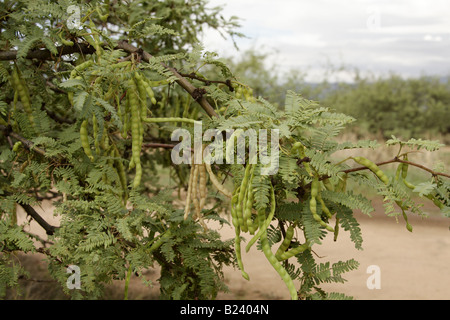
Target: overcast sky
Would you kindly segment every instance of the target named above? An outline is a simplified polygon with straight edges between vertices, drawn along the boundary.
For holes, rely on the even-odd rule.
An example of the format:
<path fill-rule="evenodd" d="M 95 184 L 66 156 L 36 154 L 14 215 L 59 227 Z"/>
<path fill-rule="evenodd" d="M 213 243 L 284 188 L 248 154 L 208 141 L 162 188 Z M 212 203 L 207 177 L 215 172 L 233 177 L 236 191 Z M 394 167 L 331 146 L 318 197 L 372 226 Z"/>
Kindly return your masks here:
<path fill-rule="evenodd" d="M 239 39 L 237 42 L 242 51 L 251 47 L 255 47 L 266 52 L 273 52 L 272 56 L 281 71 L 296 68 L 308 73 L 310 81 L 319 80 L 326 66 L 330 64 L 336 67 L 343 65 L 349 68 L 356 68 L 363 72 L 368 71 L 374 74 L 386 74 L 393 72 L 404 76 L 439 75 L 446 76 L 450 75 L 450 0 L 348 0 L 344 1 L 328 0 L 209 0 L 209 6 L 224 5 L 224 16 L 229 17 L 233 15 L 240 17 L 242 26 L 239 31 L 245 34 L 249 39 Z M 228 56 L 237 54 L 231 42 L 224 40 L 215 32 L 207 32 L 203 42 L 207 50 Z M 348 74 L 342 73 L 339 77 L 344 80 L 348 79 Z"/>

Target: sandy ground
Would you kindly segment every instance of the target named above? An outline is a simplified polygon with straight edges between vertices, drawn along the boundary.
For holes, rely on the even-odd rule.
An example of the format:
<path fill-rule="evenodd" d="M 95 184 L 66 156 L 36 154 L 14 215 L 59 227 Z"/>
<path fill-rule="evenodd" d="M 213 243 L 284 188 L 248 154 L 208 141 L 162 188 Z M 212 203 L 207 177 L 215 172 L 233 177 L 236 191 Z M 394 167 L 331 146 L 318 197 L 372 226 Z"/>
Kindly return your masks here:
<path fill-rule="evenodd" d="M 364 241 L 362 250 L 356 250 L 347 232 L 341 231 L 337 242 L 334 242 L 331 236 L 325 239 L 322 246 L 316 246 L 315 251 L 321 258 L 316 261 L 331 261 L 332 263 L 353 258 L 360 263 L 359 268 L 344 275 L 347 282 L 343 284 L 328 284 L 321 287 L 329 292 L 340 292 L 358 299 L 378 300 L 383 299 L 413 300 L 418 299 L 435 300 L 450 299 L 450 274 L 447 269 L 450 264 L 450 220 L 433 215 L 425 219 L 411 217 L 410 221 L 414 229 L 412 233 L 407 231 L 402 219 L 388 218 L 378 210 L 371 218 L 362 215 L 358 215 Z M 250 277 L 250 281 L 243 279 L 239 270 L 225 268 L 225 276 L 230 292 L 219 294 L 218 299 L 259 299 L 264 300 L 289 299 L 289 295 L 283 282 L 267 261 L 264 255 L 254 247 L 247 253 L 243 252 L 243 260 L 245 268 Z M 133 285 L 130 289 L 130 298 L 145 299 L 156 297 L 158 288 L 149 289 L 140 285 L 140 280 L 134 279 Z M 367 280 L 373 274 L 367 272 L 368 266 L 379 266 L 380 289 L 368 289 Z M 234 238 L 234 232 L 231 227 L 223 227 L 220 231 L 224 239 Z M 39 211 L 52 223 L 57 225 L 56 218 L 52 217 L 52 211 L 48 208 Z M 30 231 L 45 236 L 41 228 L 33 221 L 30 226 Z M 31 293 L 32 288 L 28 288 L 28 297 L 39 300 L 39 293 Z M 41 282 L 32 282 L 33 290 L 46 284 Z M 148 277 L 156 280 L 158 276 L 156 272 L 149 272 Z M 24 211 L 19 211 L 19 218 L 25 219 Z M 36 260 L 28 265 L 37 268 Z M 120 292 L 124 283 L 117 283 Z M 109 298 L 121 298 L 120 294 Z M 51 295 L 43 299 L 52 299 Z M 44 267 L 39 267 L 40 273 Z M 47 288 L 45 293 L 51 292 Z"/>
<path fill-rule="evenodd" d="M 377 300 L 382 299 L 395 300 L 434 299 L 432 300 L 450 299 L 450 275 L 447 267 L 450 262 L 450 233 L 449 229 L 450 221 L 440 218 L 414 219 L 410 221 L 414 228 L 412 234 L 405 229 L 403 221 L 396 222 L 394 218 L 386 218 L 379 214 L 375 214 L 372 218 L 360 217 L 361 228 L 363 236 L 363 250 L 356 250 L 347 233 L 342 233 L 335 243 L 331 236 L 325 239 L 322 246 L 316 246 L 315 252 L 321 257 L 317 262 L 326 261 L 336 262 L 353 258 L 360 263 L 359 268 L 344 275 L 347 282 L 343 284 L 326 284 L 321 287 L 329 292 L 340 292 L 360 300 Z M 261 253 L 252 248 L 248 254 L 242 254 L 246 272 L 250 275 L 250 282 L 243 279 L 238 271 L 227 270 L 228 285 L 233 293 L 227 295 L 221 295 L 220 298 L 271 299 L 289 299 L 288 292 L 278 275 L 272 268 Z M 379 267 L 380 282 L 380 288 L 368 289 L 367 282 L 372 285 L 374 272 L 367 268 L 374 265 Z M 232 235 L 232 230 L 223 230 L 223 234 L 227 236 Z"/>

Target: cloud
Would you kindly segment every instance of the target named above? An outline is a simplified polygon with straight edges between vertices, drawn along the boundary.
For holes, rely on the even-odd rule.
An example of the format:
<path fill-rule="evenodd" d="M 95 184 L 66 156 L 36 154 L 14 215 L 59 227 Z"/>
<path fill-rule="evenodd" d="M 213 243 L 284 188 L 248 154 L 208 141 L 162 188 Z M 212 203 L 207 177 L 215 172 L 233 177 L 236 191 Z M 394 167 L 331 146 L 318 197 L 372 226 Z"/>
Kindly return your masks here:
<path fill-rule="evenodd" d="M 342 64 L 357 68 L 362 71 L 377 73 L 395 72 L 407 76 L 417 76 L 424 73 L 431 74 L 448 75 L 450 70 L 450 7 L 447 0 L 435 0 L 431 2 L 424 0 L 350 0 L 343 2 L 328 0 L 318 0 L 314 1 L 298 0 L 257 1 L 251 0 L 210 0 L 211 5 L 225 4 L 224 16 L 235 15 L 242 18 L 243 27 L 240 31 L 247 35 L 250 39 L 240 39 L 237 44 L 244 50 L 251 47 L 271 48 L 275 51 L 278 64 L 284 70 L 295 68 L 308 69 L 316 73 L 328 64 Z M 208 31 L 205 38 L 205 46 L 220 54 L 233 55 L 237 53 L 230 44 Z"/>

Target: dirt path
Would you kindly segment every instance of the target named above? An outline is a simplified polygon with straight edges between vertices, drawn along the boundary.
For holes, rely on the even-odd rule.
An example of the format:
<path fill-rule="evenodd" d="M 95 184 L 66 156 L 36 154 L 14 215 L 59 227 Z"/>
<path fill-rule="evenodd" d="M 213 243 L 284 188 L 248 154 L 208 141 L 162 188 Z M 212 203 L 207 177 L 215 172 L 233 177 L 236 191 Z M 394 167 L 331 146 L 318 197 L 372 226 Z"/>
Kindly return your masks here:
<path fill-rule="evenodd" d="M 331 236 L 325 239 L 322 246 L 317 246 L 316 253 L 326 261 L 336 262 L 353 258 L 360 263 L 359 268 L 344 275 L 348 281 L 344 284 L 335 284 L 322 286 L 329 292 L 334 291 L 344 293 L 357 299 L 446 299 L 450 299 L 450 276 L 448 269 L 450 262 L 450 219 L 431 216 L 425 219 L 409 219 L 414 228 L 412 234 L 406 230 L 402 218 L 398 222 L 393 218 L 387 218 L 378 208 L 372 218 L 358 215 L 364 241 L 362 250 L 356 250 L 347 232 L 342 231 L 337 242 L 332 241 Z M 263 300 L 282 299 L 289 299 L 287 289 L 276 272 L 271 267 L 262 253 L 253 246 L 249 253 L 242 252 L 245 269 L 250 276 L 250 281 L 243 280 L 239 270 L 229 268 L 225 269 L 226 282 L 231 293 L 221 293 L 217 299 L 259 299 Z M 141 280 L 133 279 L 134 286 L 130 288 L 130 299 L 154 299 L 157 295 L 158 285 L 151 289 L 140 285 Z M 367 268 L 372 265 L 379 266 L 381 288 L 369 290 L 366 283 L 371 274 L 367 273 Z M 230 227 L 223 227 L 220 231 L 224 239 L 234 238 L 234 230 Z M 40 211 L 50 223 L 58 224 L 49 207 L 44 211 Z M 32 221 L 29 231 L 44 236 L 41 228 Z M 112 295 L 108 298 L 121 299 L 124 285 L 117 283 L 120 293 L 116 296 Z M 53 299 L 51 297 L 38 297 L 30 291 L 29 296 L 33 298 Z M 156 272 L 150 272 L 148 276 L 156 280 L 158 276 Z M 36 268 L 35 262 L 29 262 L 30 267 Z M 20 218 L 25 219 L 24 212 L 19 212 Z M 34 288 L 43 285 L 39 283 L 33 283 Z M 43 293 L 43 289 L 36 291 Z M 40 268 L 41 273 L 46 271 Z"/>
<path fill-rule="evenodd" d="M 399 300 L 428 299 L 450 299 L 450 275 L 447 270 L 450 262 L 450 241 L 449 220 L 440 218 L 414 219 L 410 220 L 414 228 L 412 234 L 405 229 L 403 221 L 396 222 L 394 218 L 386 218 L 381 214 L 377 214 L 370 218 L 363 216 L 359 217 L 364 241 L 362 250 L 356 250 L 347 233 L 342 233 L 336 243 L 331 237 L 326 238 L 322 246 L 316 249 L 316 253 L 326 261 L 336 262 L 353 258 L 360 263 L 359 268 L 344 275 L 348 283 L 324 285 L 321 287 L 329 292 L 340 292 L 352 296 L 356 299 L 395 299 Z M 239 271 L 227 270 L 228 285 L 233 293 L 220 295 L 221 299 L 237 298 L 252 299 L 289 299 L 286 288 L 276 273 L 267 262 L 264 256 L 253 248 L 248 254 L 243 254 L 243 258 L 246 272 L 250 275 L 251 281 L 247 281 L 242 278 Z M 378 266 L 380 271 L 380 289 L 368 289 L 367 281 L 373 272 L 367 273 L 367 268 L 372 265 Z M 223 229 L 222 234 L 226 237 L 232 236 L 232 230 Z"/>

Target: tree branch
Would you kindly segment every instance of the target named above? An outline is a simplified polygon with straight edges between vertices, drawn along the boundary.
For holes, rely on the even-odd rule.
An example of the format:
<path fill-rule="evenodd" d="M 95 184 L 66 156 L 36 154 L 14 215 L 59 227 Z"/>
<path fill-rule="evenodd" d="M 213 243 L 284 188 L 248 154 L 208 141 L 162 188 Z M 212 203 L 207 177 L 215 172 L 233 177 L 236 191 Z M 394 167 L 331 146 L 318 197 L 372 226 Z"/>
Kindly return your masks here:
<path fill-rule="evenodd" d="M 57 227 L 51 225 L 44 220 L 34 209 L 34 208 L 29 205 L 25 204 L 18 204 L 25 210 L 26 214 L 30 216 L 45 230 L 47 235 L 53 235 L 55 230 Z"/>
<path fill-rule="evenodd" d="M 76 53 L 91 54 L 95 52 L 95 48 L 94 48 L 87 44 L 83 43 L 77 43 L 72 46 L 63 46 L 57 47 L 58 54 L 61 56 Z M 49 60 L 54 60 L 58 58 L 47 49 L 37 49 L 29 52 L 25 57 L 26 59 Z M 0 60 L 14 60 L 17 58 L 18 50 L 10 50 L 8 51 L 0 51 Z"/>
<path fill-rule="evenodd" d="M 386 161 L 376 163 L 377 166 L 380 166 L 392 163 L 396 163 L 397 162 L 406 164 L 414 166 L 426 171 L 430 173 L 434 176 L 441 176 L 445 177 L 450 178 L 450 175 L 445 173 L 437 172 L 422 165 L 412 162 L 404 160 L 398 158 L 394 158 L 394 159 Z M 355 172 L 363 170 L 367 170 L 368 168 L 364 166 L 360 167 L 356 167 L 351 169 L 343 170 L 342 172 L 346 173 Z"/>

